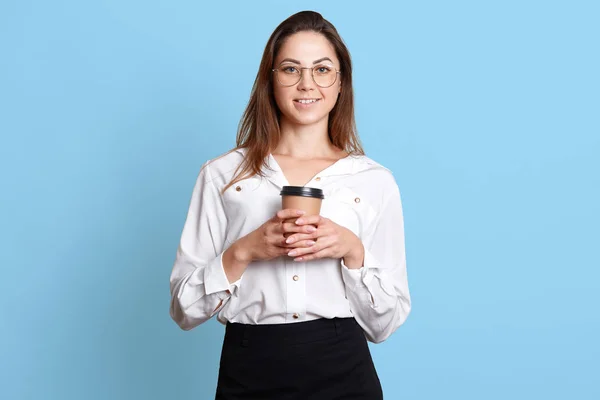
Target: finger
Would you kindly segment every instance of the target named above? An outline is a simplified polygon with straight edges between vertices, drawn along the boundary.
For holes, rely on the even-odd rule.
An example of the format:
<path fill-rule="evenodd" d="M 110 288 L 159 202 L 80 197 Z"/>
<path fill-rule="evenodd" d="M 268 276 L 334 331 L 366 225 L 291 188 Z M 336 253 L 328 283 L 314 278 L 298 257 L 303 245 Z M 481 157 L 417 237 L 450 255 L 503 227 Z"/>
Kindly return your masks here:
<path fill-rule="evenodd" d="M 283 232 L 290 233 L 312 233 L 316 231 L 317 229 L 315 226 L 311 225 L 305 225 L 301 226 L 297 225 L 293 222 L 284 222 L 282 228 L 283 228 Z"/>
<path fill-rule="evenodd" d="M 308 239 L 307 240 L 303 240 L 290 244 L 286 244 L 286 248 L 288 249 L 288 253 L 291 249 L 300 248 L 306 248 L 312 246 L 316 243 L 314 240 Z"/>
<path fill-rule="evenodd" d="M 292 234 L 287 237 L 286 243 L 289 244 L 302 240 L 311 239 L 317 240 L 317 239 L 321 240 L 326 237 L 332 234 L 332 230 L 322 228 L 318 228 L 313 232 L 308 234 L 306 233 L 298 233 Z"/>
<path fill-rule="evenodd" d="M 316 227 L 310 225 L 300 226 L 296 225 L 292 222 L 283 222 L 275 225 L 274 234 L 278 236 L 282 236 L 287 239 L 292 235 L 296 233 L 302 233 L 309 234 L 316 231 Z"/>
<path fill-rule="evenodd" d="M 305 256 L 295 258 L 294 261 L 309 261 L 324 258 L 331 258 L 331 253 L 330 248 L 327 248 L 322 250 L 315 253 L 305 255 Z"/>
<path fill-rule="evenodd" d="M 280 220 L 284 220 L 292 218 L 297 218 L 305 214 L 305 211 L 296 209 L 281 209 L 283 210 L 279 210 L 276 214 L 275 217 Z"/>
<path fill-rule="evenodd" d="M 312 234 L 305 234 L 300 233 L 296 234 L 292 234 L 292 235 L 287 237 L 285 241 L 286 245 L 292 244 L 300 241 L 309 240 L 313 240 L 317 238 L 315 236 L 314 238 L 314 233 Z"/>
<path fill-rule="evenodd" d="M 288 256 L 293 257 L 303 257 L 306 255 L 320 251 L 329 247 L 331 241 L 326 238 L 323 238 L 316 242 L 312 245 L 308 247 L 303 247 L 295 248 L 289 252 L 288 251 Z"/>
<path fill-rule="evenodd" d="M 282 239 L 275 242 L 270 243 L 269 246 L 271 248 L 271 252 L 277 256 L 286 256 L 290 251 L 291 250 L 285 242 L 283 238 L 280 238 Z"/>
<path fill-rule="evenodd" d="M 298 225 L 313 225 L 318 226 L 322 224 L 325 220 L 325 218 L 324 218 L 319 215 L 312 215 L 310 216 L 304 216 L 300 218 L 296 219 L 295 223 Z"/>
<path fill-rule="evenodd" d="M 328 237 L 324 237 L 326 238 L 321 238 L 313 245 L 309 247 L 295 249 L 289 252 L 287 256 L 299 258 L 306 260 L 306 257 L 319 252 L 323 250 L 327 250 L 332 246 L 334 241 Z"/>
<path fill-rule="evenodd" d="M 279 256 L 286 256 L 289 251 L 289 249 L 284 247 L 278 247 L 277 251 Z"/>
<path fill-rule="evenodd" d="M 292 249 L 288 248 L 287 256 L 291 257 L 303 257 L 308 254 L 312 252 L 312 246 L 313 248 L 316 244 L 314 245 L 309 247 L 297 248 Z"/>
<path fill-rule="evenodd" d="M 317 233 L 319 232 L 315 232 L 310 234 L 300 233 L 292 234 L 291 236 L 287 237 L 285 242 L 287 245 L 306 240 L 316 240 L 317 238 Z"/>

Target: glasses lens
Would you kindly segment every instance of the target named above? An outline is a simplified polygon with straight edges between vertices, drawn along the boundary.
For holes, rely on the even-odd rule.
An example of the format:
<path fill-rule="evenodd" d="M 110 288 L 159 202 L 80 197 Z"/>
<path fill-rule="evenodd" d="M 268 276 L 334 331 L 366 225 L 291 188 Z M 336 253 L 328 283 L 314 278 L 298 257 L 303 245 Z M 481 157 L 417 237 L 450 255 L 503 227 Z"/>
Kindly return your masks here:
<path fill-rule="evenodd" d="M 335 80 L 336 80 L 337 74 L 336 70 L 332 67 L 327 65 L 321 65 L 313 68 L 313 76 L 316 84 L 323 87 L 328 87 L 334 84 Z"/>
<path fill-rule="evenodd" d="M 301 70 L 293 66 L 284 66 L 279 68 L 277 73 L 277 77 L 281 85 L 290 86 L 296 84 L 300 79 Z"/>

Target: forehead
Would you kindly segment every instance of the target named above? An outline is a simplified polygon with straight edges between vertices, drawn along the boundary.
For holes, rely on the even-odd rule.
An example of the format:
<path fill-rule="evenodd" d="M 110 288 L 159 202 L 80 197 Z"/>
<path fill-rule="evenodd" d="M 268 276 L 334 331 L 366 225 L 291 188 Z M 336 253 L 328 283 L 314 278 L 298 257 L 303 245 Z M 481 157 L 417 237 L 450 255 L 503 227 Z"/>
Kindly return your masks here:
<path fill-rule="evenodd" d="M 326 57 L 329 57 L 335 64 L 339 64 L 333 45 L 321 34 L 314 32 L 299 32 L 288 37 L 281 46 L 275 60 L 276 65 L 286 58 L 291 58 L 297 60 L 306 65 L 312 65 L 313 61 Z"/>

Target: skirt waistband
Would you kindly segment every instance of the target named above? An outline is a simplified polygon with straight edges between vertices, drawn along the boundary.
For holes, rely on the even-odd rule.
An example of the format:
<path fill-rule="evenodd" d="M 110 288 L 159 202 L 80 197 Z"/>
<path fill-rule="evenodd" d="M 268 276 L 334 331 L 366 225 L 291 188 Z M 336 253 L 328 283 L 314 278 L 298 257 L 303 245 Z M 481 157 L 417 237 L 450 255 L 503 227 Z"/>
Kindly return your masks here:
<path fill-rule="evenodd" d="M 309 321 L 281 324 L 264 324 L 254 325 L 228 322 L 226 326 L 225 339 L 227 341 L 239 342 L 242 346 L 259 345 L 262 343 L 277 344 L 292 344 L 307 343 L 330 338 L 338 336 L 360 328 L 358 324 L 354 318 L 338 318 L 328 319 L 323 318 Z"/>

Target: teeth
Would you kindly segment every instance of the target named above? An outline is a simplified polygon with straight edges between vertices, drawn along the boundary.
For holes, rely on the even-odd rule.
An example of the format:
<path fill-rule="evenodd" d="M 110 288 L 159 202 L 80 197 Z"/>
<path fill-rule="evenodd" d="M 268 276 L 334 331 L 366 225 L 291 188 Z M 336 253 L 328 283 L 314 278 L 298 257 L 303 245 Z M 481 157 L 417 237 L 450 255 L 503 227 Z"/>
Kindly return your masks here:
<path fill-rule="evenodd" d="M 313 103 L 317 101 L 316 99 L 307 100 L 299 99 L 301 100 L 296 100 L 299 102 L 303 104 L 308 104 Z"/>

